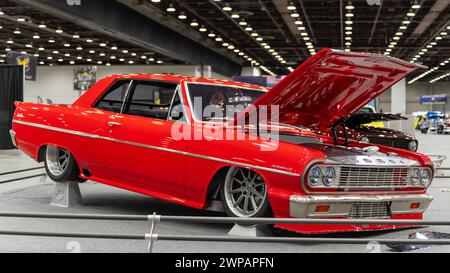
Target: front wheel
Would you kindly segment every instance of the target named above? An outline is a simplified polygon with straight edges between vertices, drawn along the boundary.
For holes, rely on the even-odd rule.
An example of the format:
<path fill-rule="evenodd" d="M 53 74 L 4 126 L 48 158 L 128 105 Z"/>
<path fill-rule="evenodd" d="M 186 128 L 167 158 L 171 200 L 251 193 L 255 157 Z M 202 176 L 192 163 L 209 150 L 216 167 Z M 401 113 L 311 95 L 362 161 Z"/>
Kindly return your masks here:
<path fill-rule="evenodd" d="M 55 146 L 46 146 L 45 160 L 44 161 L 47 174 L 53 181 L 60 182 L 76 181 L 80 182 L 81 180 L 79 177 L 80 173 L 79 169 L 72 155 L 69 151 Z"/>
<path fill-rule="evenodd" d="M 267 186 L 262 176 L 252 170 L 232 167 L 228 172 L 221 189 L 221 195 L 226 213 L 231 217 L 249 218 L 254 217 L 254 218 L 263 217 L 270 215 L 271 210 L 269 202 Z"/>

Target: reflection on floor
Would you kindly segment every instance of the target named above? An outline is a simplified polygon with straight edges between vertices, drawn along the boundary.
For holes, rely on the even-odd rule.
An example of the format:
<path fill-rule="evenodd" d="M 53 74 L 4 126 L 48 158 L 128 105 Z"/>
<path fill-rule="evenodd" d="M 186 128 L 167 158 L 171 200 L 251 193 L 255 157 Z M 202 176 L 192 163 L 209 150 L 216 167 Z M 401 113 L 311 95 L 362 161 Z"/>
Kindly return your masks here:
<path fill-rule="evenodd" d="M 150 214 L 154 212 L 165 215 L 190 215 L 209 216 L 223 214 L 195 210 L 137 194 L 90 182 L 81 185 L 85 206 L 67 209 L 49 206 L 54 184 L 50 181 L 41 181 L 37 178 L 18 182 L 0 185 L 0 211 L 19 212 L 82 213 L 119 214 Z M 110 240 L 76 239 L 0 236 L 0 252 L 71 252 L 74 244 L 80 247 L 81 252 L 146 252 L 147 248 L 146 241 L 124 241 Z M 214 243 L 170 242 L 157 242 L 154 247 L 154 252 L 229 252 L 233 253 L 246 252 L 370 252 L 373 246 L 335 245 L 320 244 L 310 245 L 284 244 Z M 149 232 L 150 227 L 148 223 L 119 221 L 113 222 L 101 221 L 60 220 L 0 218 L 1 229 L 15 230 L 116 233 L 144 234 Z M 450 180 L 439 179 L 434 182 L 430 190 L 435 199 L 425 217 L 430 220 L 450 219 Z M 230 225 L 162 223 L 157 226 L 156 232 L 163 234 L 224 235 L 231 229 Z M 432 135 L 423 135 L 418 132 L 417 136 L 420 142 L 420 152 L 428 154 L 444 154 L 450 158 L 450 136 Z M 0 151 L 0 172 L 40 166 L 18 151 Z M 419 229 L 391 232 L 382 232 L 358 234 L 344 234 L 337 237 L 349 236 L 356 237 L 385 238 L 401 238 L 406 239 L 411 232 L 420 231 L 450 232 L 450 227 L 428 227 Z M 417 250 L 414 252 L 450 252 L 450 246 L 434 246 L 426 249 Z M 3 181 L 20 175 L 0 177 Z M 26 173 L 25 175 L 40 174 L 40 170 Z M 450 159 L 445 162 L 444 166 L 450 167 Z M 388 251 L 387 246 L 382 246 L 381 251 Z M 280 233 L 281 237 L 294 234 Z"/>

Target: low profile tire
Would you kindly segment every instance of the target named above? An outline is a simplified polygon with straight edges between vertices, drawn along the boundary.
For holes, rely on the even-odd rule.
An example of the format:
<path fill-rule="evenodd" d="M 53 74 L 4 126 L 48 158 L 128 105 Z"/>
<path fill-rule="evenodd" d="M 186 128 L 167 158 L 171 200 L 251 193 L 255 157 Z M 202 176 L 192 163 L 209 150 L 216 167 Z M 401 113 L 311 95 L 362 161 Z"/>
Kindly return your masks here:
<path fill-rule="evenodd" d="M 64 182 L 73 181 L 82 182 L 83 180 L 79 177 L 80 171 L 75 160 L 70 152 L 64 149 L 54 146 L 47 146 L 46 149 L 44 162 L 46 171 L 48 176 L 53 180 L 57 182 Z"/>
<path fill-rule="evenodd" d="M 269 203 L 267 186 L 262 176 L 252 170 L 233 167 L 229 170 L 221 188 L 221 196 L 225 211 L 229 217 L 252 218 L 265 217 L 270 216 L 271 212 L 270 203 Z"/>

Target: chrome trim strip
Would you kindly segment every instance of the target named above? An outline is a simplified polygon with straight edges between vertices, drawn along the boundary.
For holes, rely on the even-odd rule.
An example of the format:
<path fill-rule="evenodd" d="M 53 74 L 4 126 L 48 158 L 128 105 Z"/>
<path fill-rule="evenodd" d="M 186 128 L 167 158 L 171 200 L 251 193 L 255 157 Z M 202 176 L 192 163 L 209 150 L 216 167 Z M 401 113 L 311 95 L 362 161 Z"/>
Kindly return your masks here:
<path fill-rule="evenodd" d="M 102 140 L 105 140 L 128 145 L 145 148 L 188 156 L 197 158 L 219 162 L 229 164 L 240 167 L 248 168 L 286 175 L 296 177 L 300 177 L 300 175 L 296 173 L 289 172 L 276 169 L 253 165 L 209 156 L 202 155 L 176 150 L 155 146 L 133 142 L 121 140 L 116 139 L 82 132 L 54 127 L 45 125 L 22 121 L 17 120 L 13 120 L 14 123 L 38 128 L 53 131 L 85 137 Z"/>
<path fill-rule="evenodd" d="M 14 130 L 10 130 L 9 133 L 10 131 L 11 140 L 13 145 L 17 148 L 18 148 L 16 141 L 16 134 Z"/>
<path fill-rule="evenodd" d="M 130 92 L 131 90 L 134 86 L 134 80 L 131 80 L 129 83 L 129 85 L 127 89 L 124 97 L 124 102 L 123 100 L 121 109 L 120 114 L 124 114 L 123 113 L 125 109 L 125 107 L 129 99 Z"/>

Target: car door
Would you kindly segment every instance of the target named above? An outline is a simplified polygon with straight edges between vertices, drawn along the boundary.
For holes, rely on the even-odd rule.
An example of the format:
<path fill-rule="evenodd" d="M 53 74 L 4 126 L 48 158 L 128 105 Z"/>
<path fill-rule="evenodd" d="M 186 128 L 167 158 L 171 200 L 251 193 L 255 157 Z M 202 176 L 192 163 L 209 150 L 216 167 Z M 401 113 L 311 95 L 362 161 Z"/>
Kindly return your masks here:
<path fill-rule="evenodd" d="M 85 139 L 85 143 L 78 143 L 81 147 L 75 149 L 79 154 L 77 158 L 82 159 L 81 166 L 82 169 L 87 169 L 92 176 L 103 180 L 107 180 L 112 176 L 116 175 L 115 172 L 119 163 L 115 158 L 111 151 L 115 149 L 115 143 L 109 140 L 111 128 L 109 124 L 110 119 L 116 115 L 121 113 L 125 99 L 132 85 L 132 80 L 118 80 L 111 85 L 96 102 L 91 108 L 84 111 L 76 117 L 79 121 L 78 123 L 83 126 L 83 132 L 88 135 Z"/>
<path fill-rule="evenodd" d="M 169 119 L 169 112 L 178 84 L 154 81 L 134 81 L 121 114 L 112 115 L 109 120 L 110 132 L 110 137 L 115 140 L 115 151 L 111 151 L 112 156 L 120 163 L 117 170 L 122 180 L 128 182 L 128 186 L 137 187 L 138 191 L 155 195 L 156 192 L 166 198 L 182 198 L 184 194 L 184 188 L 185 142 L 178 140 L 172 136 L 172 129 L 175 122 Z"/>

